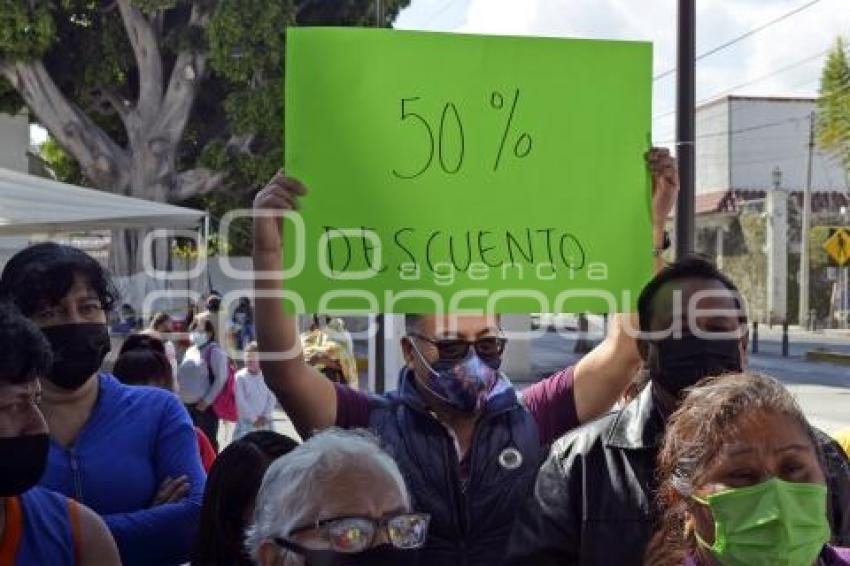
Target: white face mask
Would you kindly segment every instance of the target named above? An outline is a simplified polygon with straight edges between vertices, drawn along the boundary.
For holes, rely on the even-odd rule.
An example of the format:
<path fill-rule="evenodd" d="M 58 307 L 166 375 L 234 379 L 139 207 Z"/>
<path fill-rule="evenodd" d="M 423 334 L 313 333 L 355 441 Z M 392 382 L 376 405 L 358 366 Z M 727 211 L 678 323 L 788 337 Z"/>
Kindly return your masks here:
<path fill-rule="evenodd" d="M 209 340 L 208 335 L 204 332 L 196 331 L 191 332 L 191 340 L 194 345 L 198 347 L 204 346 Z"/>

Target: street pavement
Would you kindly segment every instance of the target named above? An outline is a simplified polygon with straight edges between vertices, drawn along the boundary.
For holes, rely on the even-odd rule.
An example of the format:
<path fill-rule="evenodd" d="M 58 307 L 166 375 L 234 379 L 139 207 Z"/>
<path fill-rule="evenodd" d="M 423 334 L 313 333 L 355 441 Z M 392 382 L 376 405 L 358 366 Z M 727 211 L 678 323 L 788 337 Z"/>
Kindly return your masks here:
<path fill-rule="evenodd" d="M 759 354 L 749 354 L 749 366 L 751 370 L 771 375 L 786 384 L 795 395 L 812 423 L 826 431 L 831 432 L 850 427 L 850 367 L 827 363 L 805 361 L 805 353 L 810 350 L 821 349 L 850 354 L 850 331 L 835 331 L 807 332 L 792 327 L 789 333 L 790 357 L 784 358 L 781 354 L 781 327 L 759 325 Z M 577 336 L 574 331 L 558 333 L 552 331 L 538 334 L 532 341 L 531 362 L 531 376 L 510 376 L 516 385 L 521 388 L 552 373 L 577 362 L 581 356 L 573 352 Z M 275 417 L 275 428 L 289 434 L 295 433 L 292 425 L 281 411 Z M 590 328 L 597 333 L 590 338 L 596 343 L 601 339 L 602 323 L 601 317 L 590 317 Z M 355 340 L 355 354 L 366 358 L 368 349 L 366 342 Z M 561 326 L 575 328 L 575 317 L 564 317 Z"/>
<path fill-rule="evenodd" d="M 804 358 L 806 351 L 820 348 L 850 354 L 850 334 L 841 332 L 829 333 L 813 333 L 796 330 L 789 334 L 790 355 L 786 358 L 781 356 L 781 328 L 759 327 L 759 354 L 749 354 L 749 369 L 772 376 L 780 380 L 794 393 L 810 421 L 827 432 L 834 432 L 840 429 L 850 428 L 850 366 L 808 361 Z M 573 353 L 576 337 L 575 333 L 563 333 L 549 332 L 532 341 L 532 379 L 539 379 L 576 362 L 581 357 Z M 529 382 L 518 382 L 520 388 Z"/>

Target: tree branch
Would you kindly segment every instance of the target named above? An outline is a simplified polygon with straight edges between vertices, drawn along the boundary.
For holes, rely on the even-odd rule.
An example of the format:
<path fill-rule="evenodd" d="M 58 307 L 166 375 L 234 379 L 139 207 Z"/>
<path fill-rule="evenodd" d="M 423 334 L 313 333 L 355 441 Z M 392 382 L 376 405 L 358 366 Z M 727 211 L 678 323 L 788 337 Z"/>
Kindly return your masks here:
<path fill-rule="evenodd" d="M 189 48 L 179 53 L 174 64 L 163 101 L 162 109 L 153 130 L 175 141 L 181 137 L 189 118 L 192 106 L 196 97 L 197 91 L 206 74 L 207 53 L 193 50 Z M 196 1 L 192 6 L 188 27 L 206 28 L 209 22 L 210 14 L 202 8 L 201 3 Z"/>
<path fill-rule="evenodd" d="M 218 172 L 205 168 L 197 168 L 177 175 L 175 184 L 172 188 L 171 197 L 172 202 L 177 201 L 182 201 L 192 197 L 205 194 L 210 192 L 221 186 L 226 176 L 224 172 Z"/>
<path fill-rule="evenodd" d="M 132 104 L 109 87 L 100 86 L 99 89 L 101 97 L 110 105 L 118 115 L 128 132 L 132 129 L 131 116 L 134 110 Z"/>
<path fill-rule="evenodd" d="M 255 138 L 255 134 L 240 135 L 242 136 L 232 135 L 231 136 L 226 143 L 226 148 L 229 150 L 234 150 L 238 153 L 251 153 L 250 147 Z"/>
<path fill-rule="evenodd" d="M 132 106 L 130 102 L 124 98 L 118 95 L 115 91 L 108 87 L 101 86 L 99 89 L 103 97 L 115 110 L 120 115 L 125 115 L 131 110 Z"/>
<path fill-rule="evenodd" d="M 134 53 L 139 73 L 139 97 L 137 107 L 137 112 L 142 123 L 149 123 L 156 119 L 162 102 L 163 92 L 163 69 L 158 37 L 150 22 L 141 11 L 133 7 L 130 0 L 116 0 L 119 8 L 126 32 Z"/>
<path fill-rule="evenodd" d="M 98 187 L 111 190 L 122 189 L 128 184 L 127 170 L 130 162 L 128 154 L 85 114 L 79 107 L 68 100 L 55 83 L 41 61 L 18 62 L 0 65 L 0 72 L 13 86 L 24 100 L 30 110 L 57 141 L 67 151 L 78 161 L 87 178 Z"/>

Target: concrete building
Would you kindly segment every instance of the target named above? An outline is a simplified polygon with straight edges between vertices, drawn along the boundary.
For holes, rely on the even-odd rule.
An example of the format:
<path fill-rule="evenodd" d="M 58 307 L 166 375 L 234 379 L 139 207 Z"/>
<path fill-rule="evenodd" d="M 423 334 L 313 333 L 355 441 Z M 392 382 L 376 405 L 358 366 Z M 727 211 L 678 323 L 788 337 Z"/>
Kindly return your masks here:
<path fill-rule="evenodd" d="M 25 109 L 18 114 L 12 115 L 0 113 L 0 167 L 23 173 L 29 172 L 30 160 L 27 153 L 30 145 L 29 118 Z M 0 266 L 4 265 L 8 259 L 29 242 L 29 238 L 17 236 L 10 237 L 0 237 Z"/>
<path fill-rule="evenodd" d="M 711 195 L 717 197 L 733 189 L 742 199 L 753 198 L 752 192 L 764 192 L 773 188 L 772 170 L 777 166 L 781 169 L 783 182 L 789 190 L 801 190 L 806 180 L 806 163 L 810 114 L 816 110 L 816 101 L 812 98 L 775 98 L 730 96 L 698 107 L 696 118 L 696 136 L 697 195 L 704 200 Z M 813 163 L 812 188 L 819 193 L 847 193 L 848 179 L 840 165 L 827 155 L 816 151 Z"/>
<path fill-rule="evenodd" d="M 0 167 L 27 174 L 29 167 L 29 159 L 27 155 L 30 143 L 29 120 L 27 112 L 23 111 L 16 115 L 0 114 Z"/>
<path fill-rule="evenodd" d="M 789 98 L 729 96 L 698 107 L 696 118 L 696 184 L 697 246 L 700 251 L 715 257 L 718 264 L 740 284 L 754 318 L 776 324 L 797 319 L 799 257 L 803 190 L 806 184 L 810 117 L 817 107 L 814 98 Z M 841 209 L 848 206 L 848 176 L 836 159 L 815 149 L 812 163 L 812 227 L 842 224 Z M 816 307 L 815 292 L 829 292 L 827 274 L 812 269 L 812 306 Z"/>

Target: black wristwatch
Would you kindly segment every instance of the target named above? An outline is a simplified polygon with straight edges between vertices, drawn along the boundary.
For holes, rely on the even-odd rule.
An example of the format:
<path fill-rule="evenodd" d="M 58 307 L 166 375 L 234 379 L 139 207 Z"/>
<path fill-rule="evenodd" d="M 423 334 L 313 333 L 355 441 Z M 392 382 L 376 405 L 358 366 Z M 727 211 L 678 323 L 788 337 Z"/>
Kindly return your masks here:
<path fill-rule="evenodd" d="M 672 244 L 669 232 L 665 230 L 663 234 L 663 239 L 662 244 L 660 248 L 653 248 L 653 257 L 657 257 L 661 255 L 670 248 Z"/>

